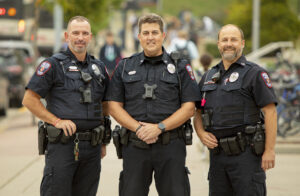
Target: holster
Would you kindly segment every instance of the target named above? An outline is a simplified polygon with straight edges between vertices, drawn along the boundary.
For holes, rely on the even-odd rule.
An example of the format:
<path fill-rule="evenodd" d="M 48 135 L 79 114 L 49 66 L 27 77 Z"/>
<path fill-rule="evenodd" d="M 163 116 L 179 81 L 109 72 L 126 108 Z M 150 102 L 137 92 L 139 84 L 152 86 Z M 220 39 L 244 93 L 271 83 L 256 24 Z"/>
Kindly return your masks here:
<path fill-rule="evenodd" d="M 38 147 L 39 155 L 44 155 L 45 153 L 45 152 L 47 145 L 48 141 L 47 138 L 46 127 L 44 122 L 43 121 L 39 121 L 38 124 Z"/>
<path fill-rule="evenodd" d="M 129 139 L 129 131 L 124 127 L 123 126 L 120 130 L 120 142 L 122 145 L 126 145 L 127 146 Z"/>
<path fill-rule="evenodd" d="M 51 125 L 47 125 L 46 128 L 47 129 L 48 141 L 51 143 L 56 143 L 60 142 L 62 134 L 63 135 L 65 134 L 63 134 L 61 129 L 57 129 L 57 128 Z"/>
<path fill-rule="evenodd" d="M 104 144 L 108 144 L 110 143 L 112 131 L 111 126 L 111 121 L 109 116 L 105 116 L 104 119 L 104 124 L 105 130 L 103 139 L 102 143 Z"/>
<path fill-rule="evenodd" d="M 239 144 L 237 140 L 237 136 L 235 136 L 231 137 L 221 138 L 219 144 L 220 142 L 220 145 L 224 151 L 226 155 L 237 155 L 241 153 L 242 152 L 239 146 Z"/>
<path fill-rule="evenodd" d="M 259 156 L 263 154 L 265 149 L 265 132 L 263 131 L 257 131 L 254 135 L 252 139 L 252 145 L 251 143 L 252 150 L 254 154 Z"/>
<path fill-rule="evenodd" d="M 122 159 L 122 145 L 120 139 L 120 126 L 116 125 L 115 129 L 112 132 L 113 143 L 114 143 L 116 149 L 117 155 L 119 159 Z"/>
<path fill-rule="evenodd" d="M 251 136 L 250 143 L 250 145 L 254 154 L 258 156 L 262 155 L 265 149 L 265 130 L 264 126 L 261 122 L 254 126 L 247 126 L 246 129 L 246 133 Z"/>
<path fill-rule="evenodd" d="M 103 140 L 105 136 L 105 127 L 102 125 L 101 125 L 97 127 L 92 130 L 91 140 L 91 144 L 92 146 L 96 146 L 100 144 L 102 144 Z"/>
<path fill-rule="evenodd" d="M 212 117 L 212 113 L 213 113 L 212 109 L 206 109 L 201 116 L 202 116 L 202 121 L 204 128 L 205 129 L 206 129 L 211 126 L 212 126 L 212 119 L 211 121 Z"/>
<path fill-rule="evenodd" d="M 183 135 L 184 141 L 186 145 L 192 145 L 193 136 L 192 138 L 193 130 L 193 129 L 190 118 L 189 120 L 185 122 L 182 129 L 183 131 Z"/>

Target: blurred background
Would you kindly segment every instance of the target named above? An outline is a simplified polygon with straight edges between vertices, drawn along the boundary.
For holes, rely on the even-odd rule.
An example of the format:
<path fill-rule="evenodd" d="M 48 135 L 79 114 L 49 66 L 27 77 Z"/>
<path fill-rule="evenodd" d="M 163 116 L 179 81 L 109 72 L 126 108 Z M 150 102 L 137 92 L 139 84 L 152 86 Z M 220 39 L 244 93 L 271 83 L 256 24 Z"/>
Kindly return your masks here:
<path fill-rule="evenodd" d="M 169 52 L 176 50 L 184 54 L 189 58 L 198 82 L 205 71 L 221 60 L 217 46 L 217 34 L 221 26 L 230 23 L 238 25 L 244 32 L 246 43 L 244 53 L 249 61 L 253 61 L 266 68 L 270 74 L 273 85 L 279 100 L 277 108 L 278 116 L 278 135 L 276 151 L 278 154 L 278 166 L 268 174 L 268 186 L 271 191 L 271 195 L 297 195 L 300 191 L 300 187 L 296 185 L 300 178 L 300 84 L 299 80 L 300 72 L 300 0 L 146 0 L 0 0 L 0 177 L 0 195 L 38 195 L 38 188 L 41 178 L 43 162 L 43 158 L 37 155 L 36 142 L 36 119 L 20 104 L 24 94 L 24 88 L 40 62 L 54 53 L 68 48 L 63 35 L 66 29 L 67 22 L 72 16 L 79 15 L 87 17 L 91 21 L 93 36 L 93 40 L 89 48 L 89 52 L 103 61 L 112 70 L 119 60 L 142 50 L 137 39 L 138 29 L 137 23 L 139 16 L 150 12 L 154 12 L 162 16 L 166 22 L 165 29 L 167 35 L 164 46 Z M 208 189 L 206 177 L 208 166 L 207 152 L 196 138 L 193 146 L 188 148 L 188 163 L 196 175 L 192 175 L 192 195 L 206 194 Z M 103 195 L 117 195 L 118 173 L 121 169 L 121 161 L 116 158 L 114 148 L 111 144 L 108 149 L 108 156 L 103 162 L 103 167 L 108 164 L 110 169 L 103 168 L 103 180 L 100 184 L 99 193 Z M 108 176 L 112 178 L 114 189 L 106 190 L 111 185 L 104 180 Z M 157 195 L 152 190 L 151 195 Z"/>

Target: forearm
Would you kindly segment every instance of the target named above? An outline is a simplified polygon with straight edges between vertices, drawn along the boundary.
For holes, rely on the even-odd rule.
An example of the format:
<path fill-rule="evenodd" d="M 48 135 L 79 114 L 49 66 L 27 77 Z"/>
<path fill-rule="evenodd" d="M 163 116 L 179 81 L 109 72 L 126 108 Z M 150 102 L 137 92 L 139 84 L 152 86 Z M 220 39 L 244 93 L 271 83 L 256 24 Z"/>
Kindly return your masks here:
<path fill-rule="evenodd" d="M 103 114 L 104 116 L 108 116 L 109 114 L 108 107 L 108 103 L 109 102 L 105 101 L 103 103 L 102 101 Z"/>
<path fill-rule="evenodd" d="M 182 106 L 174 113 L 166 119 L 162 121 L 164 124 L 166 128 L 166 130 L 171 130 L 176 128 L 180 126 L 193 116 L 195 111 L 195 106 L 194 102 L 189 102 L 182 104 Z"/>
<path fill-rule="evenodd" d="M 40 96 L 31 90 L 29 89 L 27 90 L 26 90 L 22 103 L 25 107 L 29 109 L 33 114 L 43 121 L 53 125 L 57 123 L 57 120 L 60 119 L 53 114 L 48 111 L 44 106 L 40 100 Z"/>
<path fill-rule="evenodd" d="M 139 122 L 134 119 L 129 115 L 127 111 L 124 110 L 123 105 L 122 103 L 117 102 L 113 101 L 109 101 L 108 103 L 109 113 L 120 125 L 130 130 L 135 132 L 136 128 L 140 126 Z"/>
<path fill-rule="evenodd" d="M 197 109 L 195 114 L 193 124 L 194 122 L 194 127 L 199 138 L 200 138 L 200 135 L 206 131 L 204 130 L 201 116 L 201 110 Z"/>
<path fill-rule="evenodd" d="M 265 119 L 265 132 L 266 136 L 265 143 L 265 150 L 274 150 L 276 141 L 277 131 L 277 115 L 276 108 L 274 104 L 269 104 L 262 109 L 264 113 Z"/>

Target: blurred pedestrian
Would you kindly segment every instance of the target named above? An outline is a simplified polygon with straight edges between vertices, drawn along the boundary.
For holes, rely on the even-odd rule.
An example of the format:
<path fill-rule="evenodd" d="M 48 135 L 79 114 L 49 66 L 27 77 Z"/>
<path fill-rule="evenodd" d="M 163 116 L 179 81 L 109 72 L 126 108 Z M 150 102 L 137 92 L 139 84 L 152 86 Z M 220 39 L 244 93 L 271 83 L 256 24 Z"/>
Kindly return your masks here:
<path fill-rule="evenodd" d="M 181 55 L 182 58 L 187 59 L 190 64 L 192 65 L 192 61 L 198 59 L 199 59 L 199 53 L 197 47 L 193 42 L 189 40 L 187 32 L 183 30 L 180 30 L 178 33 L 178 37 L 173 39 L 171 42 L 169 47 L 168 50 L 170 53 L 174 51 L 178 51 Z"/>
<path fill-rule="evenodd" d="M 113 33 L 109 31 L 109 32 L 106 33 L 106 41 L 104 45 L 100 50 L 99 58 L 105 65 L 107 69 L 110 76 L 111 77 L 115 68 L 115 67 L 122 58 L 120 49 L 115 42 Z"/>
<path fill-rule="evenodd" d="M 196 70 L 196 73 L 199 78 L 200 79 L 196 81 L 199 81 L 206 71 L 207 72 L 209 70 L 209 66 L 211 65 L 212 60 L 212 56 L 206 53 L 206 54 L 201 55 L 200 60 L 200 64 L 202 67 L 202 69 L 200 69 Z"/>

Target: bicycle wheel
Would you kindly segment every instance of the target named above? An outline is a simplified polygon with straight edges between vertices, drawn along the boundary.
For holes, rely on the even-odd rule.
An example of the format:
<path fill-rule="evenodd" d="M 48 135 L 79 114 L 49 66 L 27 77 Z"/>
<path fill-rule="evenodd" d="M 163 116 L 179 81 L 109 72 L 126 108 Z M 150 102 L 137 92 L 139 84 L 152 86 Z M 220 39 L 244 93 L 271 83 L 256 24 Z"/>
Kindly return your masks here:
<path fill-rule="evenodd" d="M 290 136 L 294 135 L 300 131 L 300 125 L 299 112 L 300 114 L 298 107 L 295 107 L 291 106 L 289 107 L 283 108 L 278 114 L 278 135 L 282 137 Z"/>

